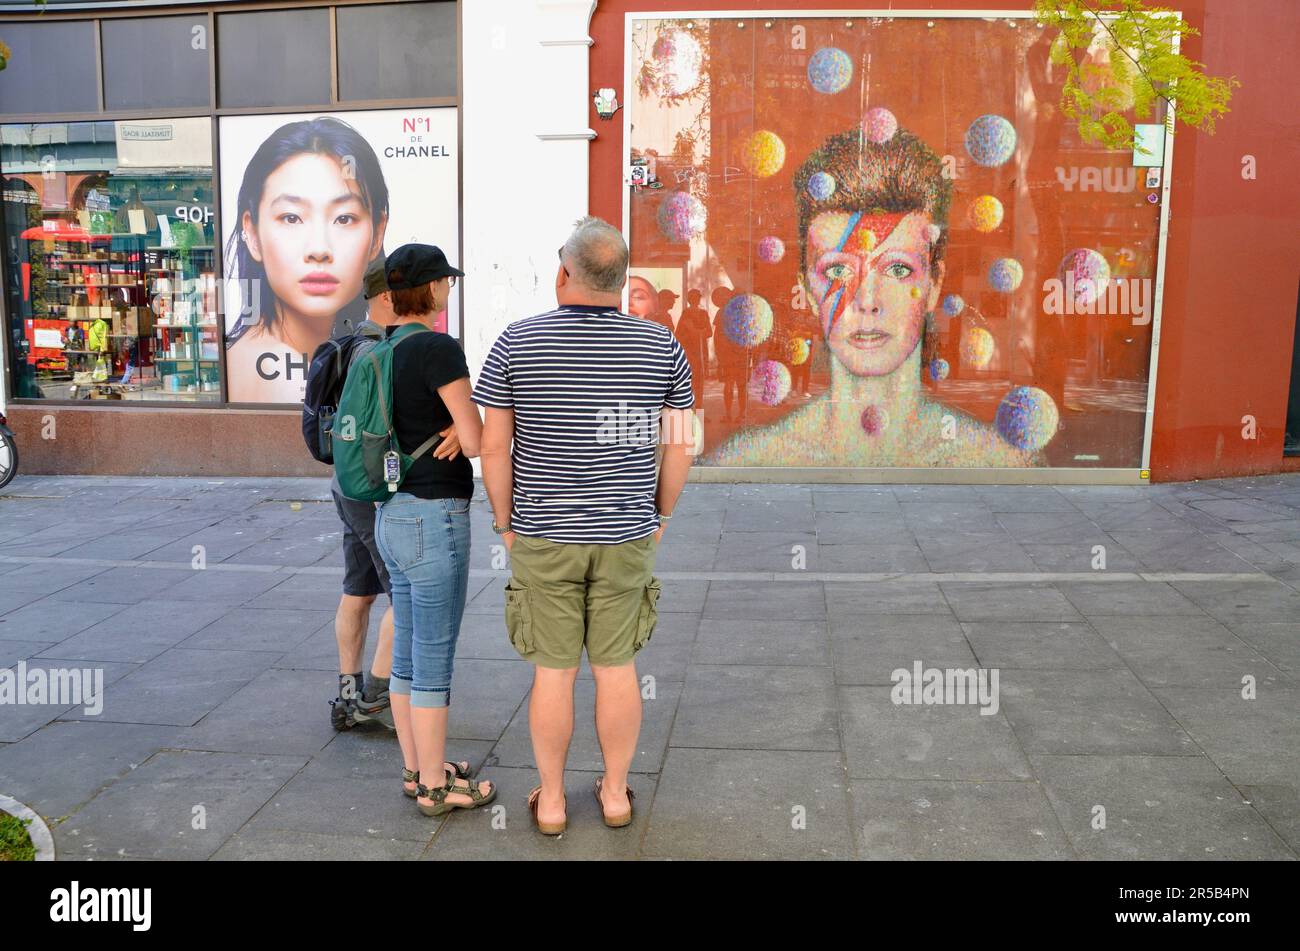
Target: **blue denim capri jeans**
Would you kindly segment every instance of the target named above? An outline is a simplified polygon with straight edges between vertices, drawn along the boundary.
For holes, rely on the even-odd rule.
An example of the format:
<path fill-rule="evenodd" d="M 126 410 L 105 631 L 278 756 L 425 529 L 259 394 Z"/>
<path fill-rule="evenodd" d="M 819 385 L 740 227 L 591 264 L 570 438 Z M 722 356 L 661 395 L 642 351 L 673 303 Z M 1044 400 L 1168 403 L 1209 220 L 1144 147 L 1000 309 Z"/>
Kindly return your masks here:
<path fill-rule="evenodd" d="M 390 575 L 394 628 L 390 693 L 409 696 L 412 707 L 435 708 L 449 706 L 454 654 L 467 598 L 470 546 L 469 499 L 453 498 L 423 499 L 400 491 L 380 505 L 375 527 L 375 540 Z"/>

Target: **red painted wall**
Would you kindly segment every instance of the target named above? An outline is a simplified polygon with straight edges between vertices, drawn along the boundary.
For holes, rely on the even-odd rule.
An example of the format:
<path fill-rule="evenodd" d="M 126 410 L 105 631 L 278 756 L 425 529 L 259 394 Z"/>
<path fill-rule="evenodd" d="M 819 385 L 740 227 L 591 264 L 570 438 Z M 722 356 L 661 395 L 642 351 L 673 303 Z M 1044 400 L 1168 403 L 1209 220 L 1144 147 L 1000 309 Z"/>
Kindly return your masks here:
<path fill-rule="evenodd" d="M 1169 481 L 1275 472 L 1283 469 L 1282 448 L 1300 276 L 1300 179 L 1294 166 L 1300 153 L 1300 123 L 1293 105 L 1293 44 L 1300 31 L 1300 5 L 1293 0 L 1188 0 L 1173 4 L 1202 35 L 1188 41 L 1183 52 L 1218 76 L 1236 76 L 1243 84 L 1214 136 L 1182 127 L 1175 144 L 1151 464 L 1153 480 Z M 592 21 L 591 86 L 624 89 L 624 15 L 629 12 L 792 9 L 789 0 L 600 0 Z M 627 191 L 622 182 L 622 115 L 607 123 L 598 119 L 592 106 L 590 120 L 598 135 L 591 147 L 590 213 L 620 223 Z M 913 0 L 899 9 L 1029 9 L 1030 3 Z M 816 9 L 861 10 L 865 4 L 836 0 L 819 0 Z M 1254 156 L 1257 178 L 1249 181 L 1242 176 L 1244 157 Z M 1254 416 L 1256 439 L 1243 439 L 1244 416 Z"/>

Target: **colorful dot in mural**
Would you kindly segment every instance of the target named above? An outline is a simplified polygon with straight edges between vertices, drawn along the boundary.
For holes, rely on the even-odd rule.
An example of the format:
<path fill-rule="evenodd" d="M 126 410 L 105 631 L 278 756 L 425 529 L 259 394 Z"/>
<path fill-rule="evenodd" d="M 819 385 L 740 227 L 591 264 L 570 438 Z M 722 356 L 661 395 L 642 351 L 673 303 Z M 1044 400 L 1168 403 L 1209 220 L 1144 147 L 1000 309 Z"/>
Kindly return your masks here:
<path fill-rule="evenodd" d="M 973 200 L 968 209 L 968 218 L 972 226 L 978 231 L 984 233 L 992 232 L 1002 223 L 1004 211 L 1002 203 L 995 197 L 991 195 L 983 195 Z"/>
<path fill-rule="evenodd" d="M 1067 288 L 1073 280 L 1074 298 L 1076 302 L 1090 304 L 1104 297 L 1111 277 L 1109 265 L 1105 257 L 1096 250 L 1081 248 L 1070 251 L 1063 259 L 1060 267 L 1059 278 Z"/>
<path fill-rule="evenodd" d="M 844 233 L 850 217 L 847 213 L 831 212 L 818 216 L 809 227 L 810 240 L 825 248 L 837 247 Z M 870 229 L 861 229 L 866 233 Z"/>
<path fill-rule="evenodd" d="M 1021 385 L 1012 389 L 1000 403 L 996 415 L 995 424 L 998 431 L 1007 442 L 1018 449 L 1034 452 L 1041 449 L 1048 444 L 1057 432 L 1059 424 L 1059 411 L 1050 395 L 1041 389 Z"/>
<path fill-rule="evenodd" d="M 697 39 L 689 33 L 677 30 L 670 30 L 660 33 L 651 51 L 661 92 L 669 96 L 680 96 L 689 93 L 700 81 L 703 56 L 701 47 Z"/>
<path fill-rule="evenodd" d="M 809 359 L 811 352 L 810 341 L 803 337 L 793 337 L 788 340 L 787 347 L 787 354 L 789 363 L 794 366 L 799 366 Z"/>
<path fill-rule="evenodd" d="M 962 337 L 960 349 L 963 362 L 975 369 L 983 369 L 987 367 L 991 360 L 994 350 L 994 339 L 987 329 L 975 327 L 967 330 Z"/>
<path fill-rule="evenodd" d="M 1023 269 L 1020 263 L 1014 258 L 1000 258 L 993 262 L 989 269 L 988 280 L 991 287 L 998 291 L 1005 293 L 1011 293 L 1019 287 L 1023 279 Z"/>
<path fill-rule="evenodd" d="M 811 58 L 808 65 L 808 78 L 811 85 L 817 92 L 825 94 L 835 94 L 844 90 L 850 83 L 853 71 L 852 59 L 844 51 L 833 47 L 826 47 L 817 51 Z"/>
<path fill-rule="evenodd" d="M 866 435 L 871 436 L 877 436 L 884 432 L 888 426 L 889 420 L 887 410 L 873 405 L 865 408 L 860 417 L 860 425 Z"/>
<path fill-rule="evenodd" d="M 950 372 L 950 367 L 949 362 L 941 358 L 934 358 L 929 365 L 929 373 L 933 381 L 940 381 L 946 379 Z"/>
<path fill-rule="evenodd" d="M 882 107 L 874 107 L 867 112 L 863 122 L 863 129 L 866 140 L 874 144 L 883 144 L 891 140 L 898 130 L 898 123 L 896 118 L 890 110 Z"/>
<path fill-rule="evenodd" d="M 768 302 L 762 296 L 751 294 L 743 294 L 730 298 L 722 313 L 723 329 L 729 339 L 738 345 L 747 347 L 757 345 L 767 339 L 771 332 L 773 324 L 773 312 Z"/>
<path fill-rule="evenodd" d="M 765 236 L 758 243 L 757 251 L 760 261 L 771 264 L 780 262 L 785 254 L 785 246 L 782 240 L 774 236 Z"/>
<path fill-rule="evenodd" d="M 878 241 L 875 232 L 869 229 L 862 229 L 859 233 L 859 238 L 858 242 L 861 250 L 868 252 L 873 251 Z"/>
<path fill-rule="evenodd" d="M 964 310 L 965 306 L 964 299 L 960 296 L 955 294 L 951 294 L 944 297 L 942 304 L 944 312 L 950 316 L 957 316 Z"/>
<path fill-rule="evenodd" d="M 1017 136 L 1014 126 L 1006 119 L 998 115 L 988 114 L 978 117 L 968 128 L 965 138 L 965 146 L 974 161 L 979 165 L 987 167 L 995 167 L 1001 165 L 1011 158 L 1016 146 Z"/>
<path fill-rule="evenodd" d="M 820 171 L 810 176 L 807 186 L 808 193 L 815 199 L 819 201 L 825 201 L 833 195 L 837 187 L 835 179 L 828 172 Z"/>
<path fill-rule="evenodd" d="M 757 363 L 749 382 L 750 396 L 767 406 L 777 406 L 789 395 L 792 379 L 789 369 L 781 362 L 774 360 L 764 360 Z"/>
<path fill-rule="evenodd" d="M 925 232 L 928 243 L 935 244 L 939 241 L 942 235 L 942 230 L 938 224 L 930 224 L 926 226 Z"/>
<path fill-rule="evenodd" d="M 742 162 L 747 170 L 756 177 L 762 178 L 769 177 L 780 171 L 784 164 L 786 152 L 785 144 L 779 136 L 768 130 L 759 130 L 751 135 L 746 141 L 742 155 Z"/>
<path fill-rule="evenodd" d="M 707 220 L 707 213 L 705 207 L 698 199 L 686 192 L 677 191 L 667 194 L 658 207 L 657 220 L 661 231 L 671 242 L 687 242 L 703 233 Z"/>

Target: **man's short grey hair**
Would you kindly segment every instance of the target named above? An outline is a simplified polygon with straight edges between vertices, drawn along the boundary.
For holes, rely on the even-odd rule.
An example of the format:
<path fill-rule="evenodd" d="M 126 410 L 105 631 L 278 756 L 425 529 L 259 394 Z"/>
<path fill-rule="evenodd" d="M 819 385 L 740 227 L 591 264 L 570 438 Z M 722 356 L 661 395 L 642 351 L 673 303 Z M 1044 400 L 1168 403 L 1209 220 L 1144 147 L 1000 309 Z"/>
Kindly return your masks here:
<path fill-rule="evenodd" d="M 573 231 L 564 245 L 564 258 L 570 273 L 579 283 L 598 293 L 619 293 L 624 283 L 629 262 L 629 251 L 620 231 L 606 221 L 592 215 L 577 220 Z"/>

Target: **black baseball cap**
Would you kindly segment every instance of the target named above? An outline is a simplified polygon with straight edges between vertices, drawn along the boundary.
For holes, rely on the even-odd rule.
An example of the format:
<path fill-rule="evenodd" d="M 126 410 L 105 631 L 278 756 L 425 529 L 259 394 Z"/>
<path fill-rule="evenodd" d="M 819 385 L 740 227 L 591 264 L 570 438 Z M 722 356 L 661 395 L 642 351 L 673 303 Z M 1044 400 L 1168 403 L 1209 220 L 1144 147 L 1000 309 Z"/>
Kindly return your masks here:
<path fill-rule="evenodd" d="M 386 261 L 381 251 L 380 256 L 368 266 L 364 276 L 364 286 L 363 297 L 368 300 L 377 296 L 389 290 L 386 277 Z"/>
<path fill-rule="evenodd" d="M 430 244 L 403 244 L 386 257 L 386 276 L 389 290 L 401 290 L 415 288 L 451 275 L 463 276 L 464 272 L 450 265 L 441 249 Z"/>

